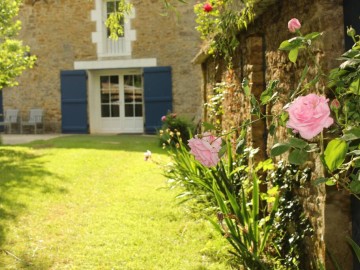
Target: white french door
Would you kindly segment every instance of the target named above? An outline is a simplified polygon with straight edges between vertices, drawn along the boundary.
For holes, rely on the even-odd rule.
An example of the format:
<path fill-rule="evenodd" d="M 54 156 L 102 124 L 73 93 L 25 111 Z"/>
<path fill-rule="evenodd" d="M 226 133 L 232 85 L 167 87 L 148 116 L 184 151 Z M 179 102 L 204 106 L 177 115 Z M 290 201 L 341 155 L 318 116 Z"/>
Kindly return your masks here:
<path fill-rule="evenodd" d="M 92 87 L 90 98 L 93 100 L 90 103 L 90 131 L 94 133 L 142 133 L 144 128 L 143 111 L 143 85 L 141 72 L 130 71 L 102 71 L 94 72 L 92 79 Z"/>

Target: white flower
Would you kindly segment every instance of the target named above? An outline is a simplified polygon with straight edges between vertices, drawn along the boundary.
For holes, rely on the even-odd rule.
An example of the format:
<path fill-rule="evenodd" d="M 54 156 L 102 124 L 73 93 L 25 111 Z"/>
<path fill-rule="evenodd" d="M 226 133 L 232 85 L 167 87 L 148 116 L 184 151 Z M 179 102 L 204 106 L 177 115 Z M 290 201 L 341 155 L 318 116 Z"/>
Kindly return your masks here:
<path fill-rule="evenodd" d="M 146 161 L 151 158 L 152 153 L 150 152 L 152 151 L 148 150 L 144 153 L 144 160 Z"/>

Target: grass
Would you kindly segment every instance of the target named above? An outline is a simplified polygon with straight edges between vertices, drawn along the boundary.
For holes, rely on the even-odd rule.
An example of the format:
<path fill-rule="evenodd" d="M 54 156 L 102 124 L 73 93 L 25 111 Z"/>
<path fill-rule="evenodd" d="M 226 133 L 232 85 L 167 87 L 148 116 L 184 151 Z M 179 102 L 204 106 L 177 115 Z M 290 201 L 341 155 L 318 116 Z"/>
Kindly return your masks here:
<path fill-rule="evenodd" d="M 166 180 L 162 174 L 162 170 L 156 162 L 145 162 L 143 153 L 147 150 L 153 151 L 152 159 L 163 164 L 169 161 L 165 151 L 160 148 L 155 137 L 130 135 L 116 136 L 100 136 L 80 135 L 62 137 L 50 140 L 15 146 L 0 146 L 0 269 L 137 269 L 227 269 L 224 239 L 220 238 L 208 222 L 189 213 L 185 205 L 179 205 L 175 199 L 175 191 L 166 190 Z"/>

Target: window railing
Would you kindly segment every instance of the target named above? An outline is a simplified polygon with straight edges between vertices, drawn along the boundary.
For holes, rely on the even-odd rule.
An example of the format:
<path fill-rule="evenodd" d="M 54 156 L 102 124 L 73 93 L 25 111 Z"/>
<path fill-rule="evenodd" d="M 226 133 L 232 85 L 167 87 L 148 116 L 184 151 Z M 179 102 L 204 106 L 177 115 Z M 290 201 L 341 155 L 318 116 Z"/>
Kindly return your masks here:
<path fill-rule="evenodd" d="M 105 55 L 111 56 L 114 55 L 125 55 L 129 53 L 127 50 L 125 38 L 118 38 L 117 40 L 113 40 L 108 38 L 107 40 L 106 38 L 105 49 Z"/>

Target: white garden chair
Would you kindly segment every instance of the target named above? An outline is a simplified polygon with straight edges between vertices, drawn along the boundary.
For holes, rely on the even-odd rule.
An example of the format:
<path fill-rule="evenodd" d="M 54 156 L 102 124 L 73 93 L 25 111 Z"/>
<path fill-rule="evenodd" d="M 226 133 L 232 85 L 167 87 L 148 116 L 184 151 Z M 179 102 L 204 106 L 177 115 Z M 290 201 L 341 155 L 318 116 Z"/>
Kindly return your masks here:
<path fill-rule="evenodd" d="M 1 123 L 0 121 L 0 126 L 4 126 L 6 132 L 7 131 L 8 133 L 12 133 L 12 126 L 14 125 L 19 126 L 19 120 L 18 113 L 18 109 L 7 109 L 6 111 L 5 109 L 4 119 Z"/>
<path fill-rule="evenodd" d="M 23 129 L 27 126 L 35 128 L 34 129 L 34 133 L 37 134 L 37 131 L 40 126 L 44 132 L 43 112 L 43 109 L 31 109 L 29 113 L 29 117 L 28 121 L 22 121 L 21 124 L 21 133 L 23 133 Z"/>

